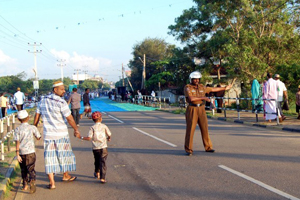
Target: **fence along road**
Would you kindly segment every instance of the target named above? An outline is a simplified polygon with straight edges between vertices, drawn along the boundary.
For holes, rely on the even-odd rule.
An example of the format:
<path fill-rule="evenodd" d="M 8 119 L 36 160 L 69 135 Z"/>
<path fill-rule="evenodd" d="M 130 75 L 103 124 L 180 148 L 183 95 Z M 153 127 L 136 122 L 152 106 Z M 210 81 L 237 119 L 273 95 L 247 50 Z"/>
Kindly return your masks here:
<path fill-rule="evenodd" d="M 75 182 L 69 183 L 60 182 L 62 175 L 56 175 L 56 190 L 44 189 L 49 181 L 44 172 L 43 141 L 37 141 L 37 161 L 36 165 L 37 177 L 37 192 L 32 195 L 19 191 L 16 199 L 41 199 L 45 200 L 62 199 L 176 199 L 255 199 L 273 200 L 280 199 L 300 199 L 299 176 L 300 134 L 274 131 L 232 123 L 213 120 L 208 120 L 210 134 L 216 153 L 205 153 L 197 127 L 194 138 L 194 156 L 186 156 L 183 147 L 185 132 L 185 120 L 183 115 L 176 115 L 168 113 L 155 111 L 153 112 L 105 112 L 103 121 L 110 129 L 112 133 L 112 140 L 109 145 L 107 184 L 100 184 L 98 180 L 93 178 L 94 163 L 90 142 L 84 141 L 71 137 L 71 141 L 77 162 L 77 170 L 74 174 L 79 177 Z M 90 120 L 84 119 L 81 124 L 80 129 L 82 135 L 86 135 L 90 126 L 94 124 Z"/>

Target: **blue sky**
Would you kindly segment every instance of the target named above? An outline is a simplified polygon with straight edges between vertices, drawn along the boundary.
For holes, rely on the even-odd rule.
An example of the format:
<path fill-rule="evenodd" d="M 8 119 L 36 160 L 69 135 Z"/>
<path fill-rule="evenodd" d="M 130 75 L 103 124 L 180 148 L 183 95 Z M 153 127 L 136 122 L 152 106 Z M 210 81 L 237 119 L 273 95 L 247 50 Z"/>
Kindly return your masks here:
<path fill-rule="evenodd" d="M 42 46 L 37 46 L 37 50 L 42 50 L 42 53 L 37 53 L 37 65 L 38 75 L 40 79 L 51 78 L 60 78 L 61 75 L 57 60 L 61 59 L 65 59 L 64 76 L 71 77 L 75 69 L 87 70 L 89 75 L 98 74 L 109 81 L 118 81 L 121 73 L 122 62 L 127 70 L 128 60 L 132 59 L 132 47 L 137 43 L 148 37 L 155 38 L 153 37 L 162 38 L 172 44 L 180 45 L 181 44 L 168 34 L 168 26 L 175 23 L 174 20 L 182 14 L 183 10 L 192 7 L 194 4 L 192 0 L 155 0 L 148 1 L 144 0 L 113 0 L 109 1 L 99 0 L 88 0 L 84 1 L 72 0 L 53 0 L 49 1 L 41 0 L 0 0 L 0 76 L 9 75 L 14 75 L 25 70 L 28 78 L 34 77 L 33 69 L 34 67 L 34 57 L 32 53 L 28 53 L 28 50 L 33 51 L 33 47 L 28 45 L 28 42 L 32 44 L 35 42 L 42 43 Z"/>

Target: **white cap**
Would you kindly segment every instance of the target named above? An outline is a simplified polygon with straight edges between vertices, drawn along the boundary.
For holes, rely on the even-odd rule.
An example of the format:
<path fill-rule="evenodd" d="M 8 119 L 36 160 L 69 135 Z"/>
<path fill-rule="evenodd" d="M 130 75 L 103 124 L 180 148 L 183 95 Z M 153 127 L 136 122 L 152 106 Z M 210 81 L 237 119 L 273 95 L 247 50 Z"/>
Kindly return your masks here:
<path fill-rule="evenodd" d="M 56 87 L 63 85 L 64 85 L 62 81 L 57 81 L 53 83 L 53 88 Z"/>
<path fill-rule="evenodd" d="M 200 72 L 196 71 L 192 72 L 189 76 L 190 81 L 191 83 L 191 80 L 195 78 L 200 79 L 202 76 Z"/>
<path fill-rule="evenodd" d="M 21 119 L 26 119 L 24 118 L 28 117 L 28 112 L 25 110 L 20 110 L 22 111 L 18 111 L 18 118 Z"/>
<path fill-rule="evenodd" d="M 274 78 L 275 77 L 276 78 L 280 78 L 280 75 L 279 74 L 275 74 Z"/>

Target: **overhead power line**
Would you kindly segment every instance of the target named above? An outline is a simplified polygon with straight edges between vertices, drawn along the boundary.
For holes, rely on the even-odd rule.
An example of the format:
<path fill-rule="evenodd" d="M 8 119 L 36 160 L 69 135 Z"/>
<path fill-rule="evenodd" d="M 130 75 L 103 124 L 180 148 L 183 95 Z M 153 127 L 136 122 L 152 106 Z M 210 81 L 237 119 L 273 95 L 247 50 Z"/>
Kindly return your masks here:
<path fill-rule="evenodd" d="M 2 16 L 0 14 L 0 18 L 1 18 L 8 24 L 13 28 L 20 33 L 22 33 L 20 34 L 30 40 L 32 41 L 30 42 L 34 42 L 35 40 L 29 37 L 24 33 L 18 29 L 8 21 Z"/>

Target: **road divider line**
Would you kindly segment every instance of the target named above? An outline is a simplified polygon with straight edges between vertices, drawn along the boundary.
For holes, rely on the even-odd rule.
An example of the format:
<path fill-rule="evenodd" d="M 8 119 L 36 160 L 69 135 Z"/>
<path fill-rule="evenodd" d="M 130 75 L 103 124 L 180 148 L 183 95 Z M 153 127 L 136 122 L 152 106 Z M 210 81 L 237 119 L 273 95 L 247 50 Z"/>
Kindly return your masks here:
<path fill-rule="evenodd" d="M 291 200 L 300 200 L 299 198 L 295 197 L 277 189 L 266 184 L 262 182 L 248 176 L 223 165 L 218 165 L 218 167 L 219 167 L 238 176 L 247 180 L 268 190 L 279 195 Z"/>
<path fill-rule="evenodd" d="M 111 118 L 112 118 L 121 123 L 125 123 L 124 122 L 110 115 L 107 115 Z"/>
<path fill-rule="evenodd" d="M 104 114 L 108 114 L 106 112 L 102 112 Z"/>
<path fill-rule="evenodd" d="M 152 135 L 141 130 L 135 127 L 132 127 L 133 129 L 143 134 L 153 138 L 154 139 L 155 139 L 168 145 L 173 147 L 177 147 L 177 145 L 176 145 L 164 140 Z"/>

